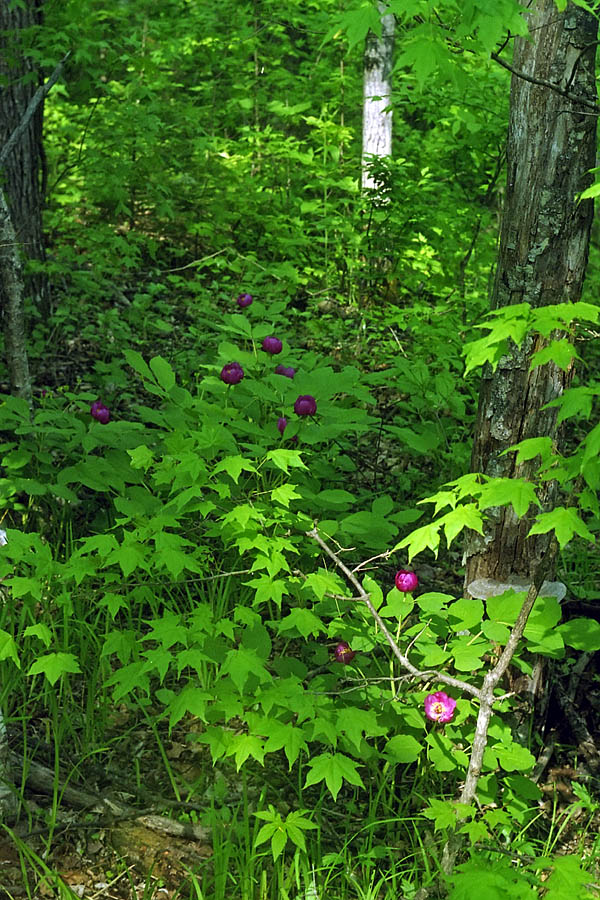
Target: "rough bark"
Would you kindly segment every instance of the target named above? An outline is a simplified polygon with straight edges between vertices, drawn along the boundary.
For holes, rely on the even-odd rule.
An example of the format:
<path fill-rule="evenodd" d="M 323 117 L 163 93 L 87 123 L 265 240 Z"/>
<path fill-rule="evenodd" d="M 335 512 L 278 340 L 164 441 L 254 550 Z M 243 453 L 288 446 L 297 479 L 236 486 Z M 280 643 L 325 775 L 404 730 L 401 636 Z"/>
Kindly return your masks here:
<path fill-rule="evenodd" d="M 516 74 L 512 76 L 507 154 L 507 185 L 496 274 L 492 297 L 492 309 L 525 302 L 534 307 L 577 301 L 580 297 L 586 268 L 593 210 L 591 201 L 577 203 L 577 194 L 590 184 L 589 170 L 595 165 L 596 117 L 588 108 L 596 100 L 595 65 L 597 22 L 593 16 L 570 3 L 563 14 L 558 13 L 554 0 L 540 0 L 529 14 L 530 39 L 517 39 L 512 64 L 514 71 L 568 89 L 569 99 L 545 85 L 533 84 Z M 471 468 L 491 476 L 533 478 L 538 460 L 516 466 L 514 454 L 501 455 L 506 448 L 528 437 L 551 436 L 557 444 L 556 409 L 544 409 L 545 404 L 561 395 L 572 379 L 572 371 L 565 372 L 551 363 L 529 371 L 530 355 L 544 344 L 532 336 L 518 350 L 514 346 L 500 362 L 495 373 L 486 370 L 483 374 Z M 546 553 L 551 551 L 550 535 L 526 538 L 535 511 L 518 521 L 511 507 L 491 510 L 485 539 L 473 534 L 466 547 L 466 585 L 478 577 L 506 581 L 511 574 L 530 579 Z M 548 510 L 556 503 L 556 484 L 548 482 L 540 499 Z"/>
<path fill-rule="evenodd" d="M 11 393 L 30 401 L 32 394 L 30 374 L 26 344 L 24 298 L 24 285 L 22 271 L 13 224 L 4 193 L 0 186 L 0 299 L 2 306 L 6 365 L 9 373 L 11 388 Z"/>
<path fill-rule="evenodd" d="M 362 170 L 362 189 L 377 187 L 368 170 L 368 164 L 372 157 L 392 157 L 392 111 L 390 107 L 391 98 L 395 19 L 392 14 L 384 15 L 385 4 L 379 0 L 378 7 L 381 17 L 382 32 L 380 38 L 372 32 L 367 35 L 364 58 L 363 103 Z"/>
<path fill-rule="evenodd" d="M 21 256 L 25 259 L 44 261 L 45 256 L 42 226 L 44 163 L 42 139 L 43 102 L 36 109 L 23 135 L 5 161 L 0 175 Z M 25 52 L 28 30 L 41 23 L 42 0 L 27 0 L 23 4 L 1 0 L 0 5 L 0 148 L 4 146 L 21 121 L 41 79 L 33 61 Z M 49 291 L 47 278 L 41 272 L 27 276 L 26 291 L 31 294 L 37 308 L 45 315 L 49 310 Z"/>

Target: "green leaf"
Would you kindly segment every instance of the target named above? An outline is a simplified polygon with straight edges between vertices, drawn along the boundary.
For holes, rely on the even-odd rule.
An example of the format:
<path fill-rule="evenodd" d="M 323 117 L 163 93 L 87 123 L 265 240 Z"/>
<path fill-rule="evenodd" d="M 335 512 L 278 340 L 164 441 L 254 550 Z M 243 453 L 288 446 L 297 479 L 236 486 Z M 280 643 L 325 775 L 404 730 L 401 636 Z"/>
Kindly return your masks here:
<path fill-rule="evenodd" d="M 574 358 L 580 358 L 572 343 L 565 338 L 558 340 L 552 340 L 547 346 L 536 352 L 532 355 L 530 367 L 530 371 L 539 366 L 552 362 L 564 371 L 568 370 Z"/>
<path fill-rule="evenodd" d="M 75 656 L 70 653 L 58 652 L 60 653 L 51 653 L 37 659 L 32 665 L 26 675 L 33 676 L 39 674 L 43 674 L 52 686 L 54 685 L 63 674 L 70 673 L 77 674 L 81 673 L 81 669 Z"/>
<path fill-rule="evenodd" d="M 514 742 L 509 745 L 498 743 L 493 746 L 493 751 L 497 756 L 500 766 L 506 771 L 527 771 L 531 769 L 535 763 L 535 758 L 528 749 Z"/>
<path fill-rule="evenodd" d="M 566 508 L 561 506 L 549 512 L 538 514 L 536 521 L 527 535 L 544 534 L 552 530 L 554 530 L 558 542 L 561 548 L 567 544 L 575 534 L 591 542 L 595 542 L 595 536 L 591 533 L 574 508 L 570 507 Z"/>
<path fill-rule="evenodd" d="M 276 502 L 289 509 L 290 500 L 302 499 L 302 495 L 295 490 L 295 486 L 290 483 L 287 483 L 276 488 L 271 491 L 271 497 L 272 501 Z"/>
<path fill-rule="evenodd" d="M 221 471 L 225 471 L 237 485 L 242 470 L 257 473 L 257 470 L 253 463 L 239 456 L 229 456 L 217 463 L 213 471 L 216 474 Z"/>
<path fill-rule="evenodd" d="M 289 763 L 290 772 L 301 751 L 307 748 L 305 737 L 303 730 L 289 723 L 284 723 L 272 718 L 272 720 L 266 720 L 267 724 L 261 726 L 267 740 L 264 748 L 266 753 L 274 752 L 283 748 Z"/>
<path fill-rule="evenodd" d="M 306 778 L 305 787 L 324 781 L 335 801 L 344 780 L 353 785 L 364 787 L 363 783 L 357 771 L 358 764 L 348 757 L 339 753 L 324 753 L 312 758 L 307 762 L 311 769 Z"/>
<path fill-rule="evenodd" d="M 401 734 L 393 737 L 387 742 L 383 750 L 384 755 L 390 757 L 393 762 L 408 764 L 416 761 L 423 749 L 423 744 L 410 734 Z"/>
<path fill-rule="evenodd" d="M 558 630 L 565 644 L 579 650 L 593 652 L 600 649 L 600 623 L 595 620 L 588 618 L 575 618 L 559 626 Z"/>
<path fill-rule="evenodd" d="M 438 526 L 443 526 L 446 540 L 448 548 L 454 539 L 466 528 L 473 530 L 483 535 L 483 523 L 482 514 L 475 503 L 471 503 L 458 506 L 445 515 L 437 522 Z"/>
<path fill-rule="evenodd" d="M 124 355 L 128 364 L 147 381 L 153 381 L 152 373 L 150 369 L 140 353 L 134 350 L 124 349 Z"/>
<path fill-rule="evenodd" d="M 413 531 L 393 548 L 392 553 L 393 553 L 408 546 L 408 558 L 409 564 L 414 557 L 425 549 L 429 549 L 433 551 L 436 557 L 438 552 L 440 539 L 439 532 L 441 526 L 439 522 L 432 522 Z"/>
<path fill-rule="evenodd" d="M 477 627 L 482 623 L 484 616 L 484 606 L 481 600 L 466 598 L 461 598 L 448 607 L 448 619 L 450 626 L 453 631 L 457 631 L 468 630 Z"/>
<path fill-rule="evenodd" d="M 430 761 L 437 771 L 442 772 L 448 772 L 456 770 L 459 767 L 466 769 L 468 762 L 468 758 L 464 751 L 457 749 L 447 735 L 434 731 L 427 735 L 426 742 L 429 746 L 428 757 Z"/>
<path fill-rule="evenodd" d="M 295 608 L 277 624 L 277 629 L 279 633 L 283 633 L 295 630 L 305 639 L 311 636 L 316 636 L 320 633 L 327 633 L 327 630 L 321 619 L 308 609 L 299 608 Z"/>
<path fill-rule="evenodd" d="M 365 710 L 358 707 L 346 708 L 338 711 L 337 727 L 338 731 L 345 734 L 350 742 L 351 742 L 359 753 L 360 751 L 363 738 L 373 737 L 381 735 L 386 733 L 387 729 L 378 724 L 377 715 L 374 710 Z"/>
<path fill-rule="evenodd" d="M 3 630 L 0 630 L 0 660 L 11 659 L 18 668 L 21 666 L 17 651 L 16 644 L 13 637 L 7 632 Z"/>
<path fill-rule="evenodd" d="M 532 483 L 520 478 L 493 478 L 481 487 L 479 502 L 480 508 L 484 510 L 491 507 L 504 506 L 512 504 L 515 514 L 519 517 L 524 516 L 532 503 L 537 506 L 541 506 Z"/>
<path fill-rule="evenodd" d="M 46 648 L 48 648 L 52 641 L 52 634 L 48 626 L 43 623 L 37 623 L 39 624 L 28 626 L 24 632 L 24 637 L 35 636 L 43 642 Z"/>
<path fill-rule="evenodd" d="M 171 366 L 162 356 L 156 356 L 150 360 L 149 366 L 156 379 L 157 383 L 168 393 L 175 385 L 175 375 Z"/>
<path fill-rule="evenodd" d="M 272 462 L 275 466 L 283 471 L 287 474 L 290 467 L 307 468 L 302 460 L 300 452 L 296 451 L 282 449 L 270 450 L 266 455 L 266 459 Z"/>

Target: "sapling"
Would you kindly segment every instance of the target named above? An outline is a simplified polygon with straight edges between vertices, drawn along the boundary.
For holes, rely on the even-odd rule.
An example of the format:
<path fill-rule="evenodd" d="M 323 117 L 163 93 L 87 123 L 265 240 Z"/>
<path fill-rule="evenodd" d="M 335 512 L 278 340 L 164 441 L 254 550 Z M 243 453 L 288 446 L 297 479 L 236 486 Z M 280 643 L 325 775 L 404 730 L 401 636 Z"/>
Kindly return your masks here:
<path fill-rule="evenodd" d="M 479 701 L 479 711 L 465 780 L 457 802 L 464 806 L 470 806 L 475 798 L 478 781 L 482 770 L 484 752 L 487 745 L 490 721 L 494 705 L 506 695 L 495 695 L 499 681 L 506 672 L 521 640 L 529 617 L 550 566 L 550 555 L 542 561 L 528 590 L 514 625 L 497 662 L 486 674 L 480 687 L 435 669 L 421 670 L 412 664 L 407 656 L 401 649 L 372 602 L 369 594 L 360 583 L 355 574 L 364 566 L 360 564 L 352 570 L 347 567 L 321 536 L 316 526 L 307 532 L 307 536 L 315 540 L 335 565 L 345 576 L 357 593 L 357 599 L 364 603 L 400 664 L 416 680 L 437 681 L 470 695 Z M 451 720 L 457 702 L 441 690 L 428 696 L 426 700 L 426 716 L 441 723 Z M 444 847 L 442 865 L 446 873 L 451 871 L 463 837 L 455 833 L 449 839 Z M 388 558 L 392 551 L 381 554 L 382 558 Z"/>

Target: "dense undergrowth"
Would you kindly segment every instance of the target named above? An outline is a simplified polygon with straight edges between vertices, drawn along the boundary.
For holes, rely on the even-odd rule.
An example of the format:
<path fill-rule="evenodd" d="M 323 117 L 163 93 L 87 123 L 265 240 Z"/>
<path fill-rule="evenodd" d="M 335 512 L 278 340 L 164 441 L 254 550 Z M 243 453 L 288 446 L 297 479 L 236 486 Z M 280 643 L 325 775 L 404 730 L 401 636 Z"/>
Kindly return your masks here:
<path fill-rule="evenodd" d="M 598 804 L 594 778 L 574 784 L 568 802 L 529 775 L 551 729 L 568 742 L 552 712 L 542 723 L 509 683 L 493 717 L 476 806 L 457 810 L 465 851 L 448 881 L 442 875 L 443 845 L 458 821 L 454 800 L 467 768 L 477 711 L 473 697 L 452 689 L 457 711 L 446 725 L 426 718 L 423 700 L 440 687 L 435 670 L 476 682 L 504 643 L 519 608 L 514 595 L 487 604 L 462 598 L 461 554 L 452 541 L 464 527 L 478 528 L 486 508 L 483 490 L 464 500 L 477 398 L 477 375 L 465 375 L 464 346 L 480 336 L 495 248 L 507 99 L 507 73 L 466 58 L 459 80 L 441 78 L 422 94 L 408 67 L 399 68 L 396 89 L 399 153 L 377 167 L 379 190 L 366 197 L 359 193 L 360 54 L 337 38 L 322 46 L 335 5 L 223 4 L 219 16 L 208 4 L 122 4 L 108 16 L 103 4 L 49 3 L 47 25 L 31 41 L 40 60 L 61 56 L 77 34 L 78 49 L 46 110 L 49 189 L 46 219 L 52 309 L 29 309 L 34 404 L 4 395 L 0 409 L 2 517 L 0 638 L 1 706 L 16 755 L 51 766 L 57 780 L 44 812 L 27 801 L 11 834 L 20 855 L 24 888 L 70 896 L 52 867 L 52 851 L 72 839 L 81 855 L 107 824 L 79 818 L 77 840 L 65 824 L 65 779 L 211 829 L 212 856 L 186 862 L 178 887 L 151 867 L 142 895 L 154 897 L 163 885 L 183 898 L 417 899 L 443 882 L 452 897 L 595 897 Z M 513 676 L 531 675 L 534 652 L 567 671 L 581 649 L 596 650 L 596 624 L 561 624 L 557 601 L 537 604 Z M 594 492 L 594 386 L 587 396 L 565 411 L 569 453 L 560 461 L 568 494 L 578 473 Z M 335 554 L 356 573 L 394 637 L 431 679 L 422 683 L 409 679 L 341 572 L 306 533 L 316 524 Z M 431 507 L 418 502 L 453 481 L 455 519 L 427 535 L 414 562 L 420 585 L 414 596 L 393 584 L 416 545 L 397 546 L 432 521 Z M 577 601 L 596 600 L 595 553 L 564 542 L 560 575 Z M 571 535 L 590 536 L 597 531 L 597 508 L 586 494 L 585 526 L 570 518 Z M 582 377 L 596 363 L 593 342 L 581 340 Z M 594 248 L 587 299 L 593 300 L 598 252 Z M 347 662 L 334 656 L 341 641 L 356 653 Z M 23 824 L 39 838 L 32 846 L 19 837 Z M 121 896 L 135 896 L 134 882 L 121 882 Z"/>

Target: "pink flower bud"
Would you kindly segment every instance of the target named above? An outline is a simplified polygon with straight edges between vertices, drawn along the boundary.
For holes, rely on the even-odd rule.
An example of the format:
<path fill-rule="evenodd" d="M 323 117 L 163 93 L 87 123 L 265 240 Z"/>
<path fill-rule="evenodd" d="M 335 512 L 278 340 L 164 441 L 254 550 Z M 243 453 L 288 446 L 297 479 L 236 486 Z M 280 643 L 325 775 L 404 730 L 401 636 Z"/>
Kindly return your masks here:
<path fill-rule="evenodd" d="M 287 367 L 281 364 L 279 364 L 275 369 L 275 373 L 289 378 L 293 379 L 297 371 L 292 367 Z"/>
<path fill-rule="evenodd" d="M 101 401 L 97 400 L 90 406 L 90 413 L 92 417 L 102 424 L 107 424 L 110 419 L 110 411 Z"/>
<path fill-rule="evenodd" d="M 283 346 L 281 340 L 273 336 L 268 336 L 263 339 L 262 345 L 262 349 L 266 352 L 273 355 L 279 354 L 282 350 Z"/>
<path fill-rule="evenodd" d="M 396 588 L 401 592 L 406 593 L 414 591 L 418 586 L 418 577 L 413 571 L 405 570 L 401 570 L 396 573 L 395 580 Z"/>
<path fill-rule="evenodd" d="M 311 395 L 300 395 L 295 402 L 294 407 L 295 413 L 300 416 L 311 416 L 315 414 L 317 410 L 317 406 L 315 398 Z"/>
<path fill-rule="evenodd" d="M 277 428 L 282 436 L 284 432 L 287 425 L 287 419 L 284 417 L 279 417 L 277 421 Z"/>
<path fill-rule="evenodd" d="M 446 723 L 451 721 L 454 715 L 457 701 L 450 697 L 442 690 L 427 696 L 424 701 L 425 713 L 430 720 L 442 723 Z"/>
<path fill-rule="evenodd" d="M 356 654 L 350 647 L 347 641 L 341 641 L 335 648 L 334 653 L 336 661 L 337 661 L 343 664 L 347 664 L 351 662 Z"/>
<path fill-rule="evenodd" d="M 233 362 L 225 365 L 222 369 L 220 375 L 222 381 L 229 385 L 234 385 L 239 383 L 243 379 L 244 375 L 242 366 L 238 362 Z"/>

